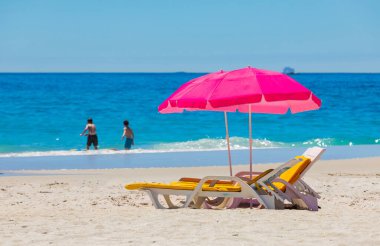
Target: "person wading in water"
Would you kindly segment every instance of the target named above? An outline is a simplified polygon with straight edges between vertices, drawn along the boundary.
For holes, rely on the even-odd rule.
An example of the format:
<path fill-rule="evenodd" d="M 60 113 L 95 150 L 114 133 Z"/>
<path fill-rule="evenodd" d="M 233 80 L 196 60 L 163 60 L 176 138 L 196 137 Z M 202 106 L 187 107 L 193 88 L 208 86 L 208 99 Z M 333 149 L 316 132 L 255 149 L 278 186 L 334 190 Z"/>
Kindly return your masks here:
<path fill-rule="evenodd" d="M 81 134 L 79 135 L 82 136 L 87 136 L 87 144 L 86 149 L 89 150 L 90 146 L 93 144 L 96 151 L 98 148 L 98 139 L 96 131 L 96 127 L 94 123 L 93 125 L 93 121 L 90 117 L 87 121 L 87 124 L 85 128 Z M 87 134 L 84 133 L 88 132 L 87 133 Z"/>
<path fill-rule="evenodd" d="M 134 135 L 133 130 L 129 127 L 129 123 L 128 120 L 126 120 L 122 123 L 124 124 L 123 134 L 121 138 L 122 141 L 125 137 L 126 139 L 124 146 L 125 150 L 130 150 L 132 146 L 133 144 L 134 146 Z"/>

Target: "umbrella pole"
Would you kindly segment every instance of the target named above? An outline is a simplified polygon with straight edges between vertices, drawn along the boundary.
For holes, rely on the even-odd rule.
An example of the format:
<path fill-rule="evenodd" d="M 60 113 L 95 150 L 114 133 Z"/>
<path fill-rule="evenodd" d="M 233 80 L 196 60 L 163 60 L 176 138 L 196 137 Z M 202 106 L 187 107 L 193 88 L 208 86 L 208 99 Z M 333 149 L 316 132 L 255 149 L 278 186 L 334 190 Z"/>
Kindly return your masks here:
<path fill-rule="evenodd" d="M 230 172 L 230 176 L 232 176 L 232 163 L 231 159 L 230 144 L 229 134 L 228 127 L 228 123 L 227 112 L 224 112 L 225 123 L 226 131 L 226 137 L 228 153 L 229 166 Z"/>
<path fill-rule="evenodd" d="M 250 179 L 252 179 L 252 146 L 253 142 L 252 137 L 252 121 L 251 108 L 251 104 L 249 104 L 249 138 L 250 154 Z"/>
<path fill-rule="evenodd" d="M 250 154 L 250 180 L 252 180 L 252 121 L 251 108 L 251 104 L 249 104 L 249 138 Z M 250 209 L 252 209 L 252 197 L 250 200 Z"/>

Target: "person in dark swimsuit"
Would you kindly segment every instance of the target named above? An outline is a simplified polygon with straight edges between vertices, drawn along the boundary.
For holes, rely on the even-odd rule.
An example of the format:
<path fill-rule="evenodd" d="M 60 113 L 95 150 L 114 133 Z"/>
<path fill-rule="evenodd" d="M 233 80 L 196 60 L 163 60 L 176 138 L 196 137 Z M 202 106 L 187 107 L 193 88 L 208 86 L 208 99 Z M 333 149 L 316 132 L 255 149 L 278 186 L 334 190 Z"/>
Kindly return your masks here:
<path fill-rule="evenodd" d="M 87 124 L 85 128 L 81 134 L 79 135 L 82 136 L 87 136 L 87 143 L 86 148 L 88 151 L 90 147 L 92 144 L 97 151 L 98 148 L 98 139 L 96 131 L 96 127 L 94 123 L 93 125 L 93 121 L 90 117 L 87 121 Z M 87 134 L 84 133 L 88 132 L 87 133 Z"/>

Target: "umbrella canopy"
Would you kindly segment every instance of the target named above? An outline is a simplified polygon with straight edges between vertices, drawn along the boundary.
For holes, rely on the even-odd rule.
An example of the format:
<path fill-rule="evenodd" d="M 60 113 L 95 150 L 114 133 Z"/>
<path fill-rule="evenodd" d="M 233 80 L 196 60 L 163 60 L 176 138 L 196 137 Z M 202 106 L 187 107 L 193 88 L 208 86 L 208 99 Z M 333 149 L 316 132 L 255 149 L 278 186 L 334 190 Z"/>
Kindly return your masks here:
<path fill-rule="evenodd" d="M 276 72 L 249 67 L 228 72 L 222 71 L 208 74 L 192 80 L 184 84 L 160 105 L 158 109 L 160 113 L 180 113 L 184 110 L 193 111 L 203 110 L 214 111 L 223 111 L 225 116 L 226 134 L 230 172 L 232 177 L 232 169 L 228 129 L 227 112 L 237 112 L 249 113 L 250 172 L 252 176 L 252 138 L 251 113 L 285 114 L 290 110 L 291 113 L 297 113 L 305 111 L 319 109 L 321 105 L 321 100 L 316 97 L 311 91 L 287 75 Z"/>
<path fill-rule="evenodd" d="M 292 113 L 296 113 L 320 108 L 321 102 L 311 91 L 287 75 L 276 72 L 248 67 L 228 72 L 222 71 L 208 74 L 192 80 L 183 85 L 159 106 L 159 113 L 178 113 L 184 110 L 194 111 L 195 110 L 203 110 L 233 112 L 237 111 L 245 113 L 249 113 L 249 104 L 253 113 L 286 114 L 289 109 Z"/>

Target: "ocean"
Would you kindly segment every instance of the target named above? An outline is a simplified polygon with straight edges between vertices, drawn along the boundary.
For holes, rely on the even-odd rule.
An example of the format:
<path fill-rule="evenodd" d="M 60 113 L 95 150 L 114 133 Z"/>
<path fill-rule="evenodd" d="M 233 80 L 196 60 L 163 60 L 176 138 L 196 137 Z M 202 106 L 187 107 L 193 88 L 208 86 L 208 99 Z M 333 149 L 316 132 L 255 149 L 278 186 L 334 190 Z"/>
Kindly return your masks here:
<path fill-rule="evenodd" d="M 0 157 L 9 156 L 26 156 L 76 152 L 85 148 L 86 138 L 79 136 L 85 126 L 87 118 L 92 117 L 97 127 L 100 150 L 123 149 L 121 138 L 123 127 L 123 120 L 128 119 L 135 134 L 134 152 L 163 152 L 178 151 L 219 150 L 226 149 L 224 119 L 223 112 L 185 112 L 181 114 L 160 114 L 157 110 L 158 105 L 182 84 L 193 78 L 203 75 L 203 73 L 17 73 L 1 73 L 0 78 Z M 283 147 L 380 145 L 380 74 L 327 74 L 323 73 L 313 74 L 301 74 L 290 75 L 311 90 L 322 100 L 322 106 L 320 110 L 295 114 L 277 115 L 253 114 L 253 135 L 255 148 Z M 229 120 L 232 148 L 236 150 L 248 148 L 248 114 L 229 113 Z"/>

